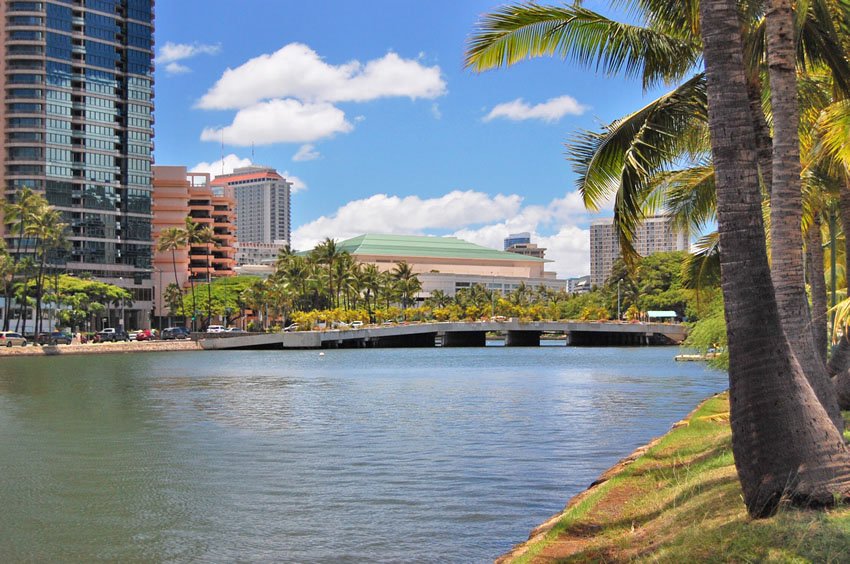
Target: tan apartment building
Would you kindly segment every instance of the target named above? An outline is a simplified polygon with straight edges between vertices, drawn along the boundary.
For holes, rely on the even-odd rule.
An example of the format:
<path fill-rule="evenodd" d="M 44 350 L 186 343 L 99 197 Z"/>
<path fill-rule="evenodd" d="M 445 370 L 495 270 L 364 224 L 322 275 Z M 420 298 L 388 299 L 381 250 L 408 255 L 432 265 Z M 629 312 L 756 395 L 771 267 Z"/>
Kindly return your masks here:
<path fill-rule="evenodd" d="M 235 257 L 235 204 L 232 198 L 214 194 L 208 173 L 192 173 L 182 166 L 154 166 L 153 236 L 156 244 L 162 230 L 172 227 L 185 228 L 185 217 L 191 217 L 195 223 L 212 228 L 215 235 L 216 245 L 193 245 L 176 251 L 173 257 L 171 252 L 155 252 L 153 262 L 156 292 L 154 309 L 156 317 L 168 315 L 167 307 L 164 303 L 163 292 L 168 285 L 175 282 L 175 264 L 177 272 L 177 284 L 185 289 L 191 279 L 197 282 L 206 282 L 209 268 L 210 279 L 234 275 Z"/>
<path fill-rule="evenodd" d="M 601 286 L 611 274 L 614 262 L 620 257 L 620 245 L 613 224 L 611 218 L 595 220 L 592 224 L 590 230 L 590 286 Z M 688 249 L 688 232 L 676 230 L 670 218 L 663 216 L 653 216 L 645 219 L 637 228 L 634 244 L 635 250 L 642 256 L 647 256 L 658 252 L 681 251 Z"/>

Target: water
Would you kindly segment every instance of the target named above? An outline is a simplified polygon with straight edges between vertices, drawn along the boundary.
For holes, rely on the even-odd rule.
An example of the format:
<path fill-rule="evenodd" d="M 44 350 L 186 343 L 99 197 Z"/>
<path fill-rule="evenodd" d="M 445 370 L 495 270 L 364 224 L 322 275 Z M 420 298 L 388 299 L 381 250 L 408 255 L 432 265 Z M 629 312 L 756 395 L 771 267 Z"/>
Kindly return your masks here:
<path fill-rule="evenodd" d="M 675 348 L 544 348 L 406 349 L 303 351 L 261 351 L 15 358 L 0 360 L 0 561 L 326 561 L 485 562 L 506 551 L 617 460 L 667 429 L 708 395 L 726 388 L 726 375 L 697 363 L 675 363 Z"/>

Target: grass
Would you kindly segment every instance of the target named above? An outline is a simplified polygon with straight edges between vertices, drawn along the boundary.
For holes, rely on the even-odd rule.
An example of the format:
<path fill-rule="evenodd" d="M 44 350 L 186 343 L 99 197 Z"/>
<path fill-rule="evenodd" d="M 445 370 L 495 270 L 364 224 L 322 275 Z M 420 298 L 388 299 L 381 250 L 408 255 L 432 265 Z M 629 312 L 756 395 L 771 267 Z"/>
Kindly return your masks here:
<path fill-rule="evenodd" d="M 721 394 L 704 402 L 687 421 L 672 430 L 635 461 L 609 480 L 587 492 L 580 501 L 567 509 L 555 525 L 542 539 L 528 544 L 528 550 L 514 561 L 531 562 L 649 561 L 654 562 L 846 562 L 850 551 L 850 507 L 845 506 L 826 511 L 808 511 L 785 507 L 771 519 L 751 520 L 746 513 L 734 466 L 728 417 L 728 398 Z"/>

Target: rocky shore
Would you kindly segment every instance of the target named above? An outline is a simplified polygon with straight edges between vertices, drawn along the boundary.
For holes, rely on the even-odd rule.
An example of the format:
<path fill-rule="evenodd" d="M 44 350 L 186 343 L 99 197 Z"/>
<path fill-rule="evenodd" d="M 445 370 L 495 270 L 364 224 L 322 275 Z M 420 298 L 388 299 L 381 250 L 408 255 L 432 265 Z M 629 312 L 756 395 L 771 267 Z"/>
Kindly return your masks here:
<path fill-rule="evenodd" d="M 121 353 L 180 351 L 188 351 L 203 350 L 197 342 L 192 340 L 170 340 L 168 341 L 156 341 L 101 343 L 73 344 L 69 345 L 41 346 L 29 344 L 24 347 L 0 347 L 0 357 L 39 356 Z"/>

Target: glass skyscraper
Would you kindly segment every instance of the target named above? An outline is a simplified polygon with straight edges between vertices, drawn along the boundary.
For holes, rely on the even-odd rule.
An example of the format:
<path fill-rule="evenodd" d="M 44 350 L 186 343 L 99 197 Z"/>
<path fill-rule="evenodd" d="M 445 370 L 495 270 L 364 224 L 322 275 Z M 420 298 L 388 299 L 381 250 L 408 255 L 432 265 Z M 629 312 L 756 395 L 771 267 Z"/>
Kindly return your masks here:
<path fill-rule="evenodd" d="M 28 1 L 0 0 L 0 36 L 4 50 L 0 67 L 4 102 L 1 110 L 5 195 L 9 199 L 20 189 L 27 186 L 41 193 L 62 213 L 69 228 L 70 249 L 62 259 L 67 270 L 124 286 L 133 292 L 134 304 L 124 315 L 129 326 L 144 327 L 151 307 L 151 260 L 152 256 L 151 217 L 153 126 L 153 0 L 60 0 Z M 10 249 L 15 250 L 15 233 L 4 233 Z"/>

